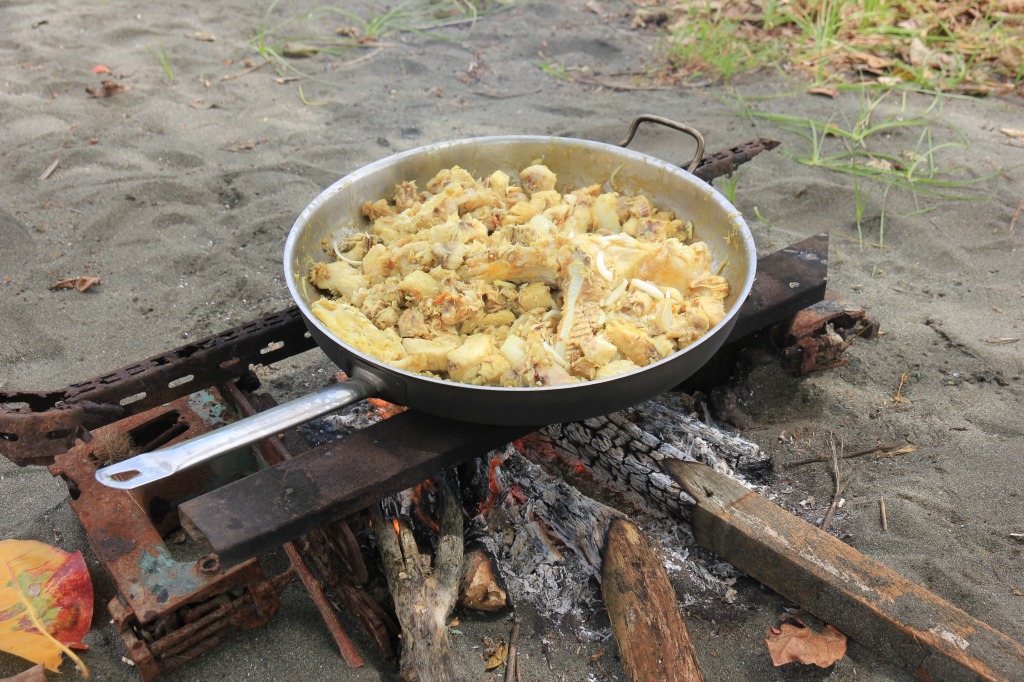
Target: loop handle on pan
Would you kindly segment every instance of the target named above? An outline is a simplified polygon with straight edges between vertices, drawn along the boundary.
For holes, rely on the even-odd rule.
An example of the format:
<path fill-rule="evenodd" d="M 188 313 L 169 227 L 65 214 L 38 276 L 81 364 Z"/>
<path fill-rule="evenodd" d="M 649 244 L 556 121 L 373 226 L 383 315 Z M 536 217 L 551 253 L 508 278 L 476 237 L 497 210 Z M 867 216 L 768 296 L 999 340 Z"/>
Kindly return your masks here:
<path fill-rule="evenodd" d="M 704 139 L 701 133 L 688 125 L 655 115 L 644 114 L 636 117 L 632 122 L 624 140 L 617 144 L 621 147 L 627 147 L 634 137 L 640 123 L 645 122 L 657 123 L 684 133 L 694 138 L 697 144 L 697 148 L 693 159 L 686 170 L 692 174 L 703 158 L 705 145 Z"/>

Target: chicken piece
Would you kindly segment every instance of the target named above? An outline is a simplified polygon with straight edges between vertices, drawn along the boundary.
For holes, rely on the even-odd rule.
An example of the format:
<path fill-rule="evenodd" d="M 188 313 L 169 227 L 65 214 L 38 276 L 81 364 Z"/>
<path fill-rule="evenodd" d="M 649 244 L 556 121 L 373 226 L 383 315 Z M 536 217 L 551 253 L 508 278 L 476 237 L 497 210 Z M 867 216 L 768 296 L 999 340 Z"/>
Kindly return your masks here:
<path fill-rule="evenodd" d="M 621 231 L 621 223 L 616 208 L 616 203 L 618 199 L 618 193 L 607 193 L 597 196 L 592 207 L 592 212 L 594 220 L 594 229 L 598 231 L 614 234 Z"/>
<path fill-rule="evenodd" d="M 495 196 L 502 201 L 506 201 L 509 179 L 509 175 L 499 170 L 493 173 L 487 178 L 486 183 L 487 187 L 491 189 Z"/>
<path fill-rule="evenodd" d="M 543 214 L 537 214 L 525 224 L 505 228 L 504 233 L 508 235 L 510 241 L 515 244 L 520 244 L 538 247 L 554 247 L 555 236 L 559 231 L 558 226 Z"/>
<path fill-rule="evenodd" d="M 399 288 L 408 296 L 415 299 L 419 299 L 432 298 L 438 295 L 440 288 L 438 281 L 425 272 L 419 270 L 411 272 L 405 276 L 399 284 Z"/>
<path fill-rule="evenodd" d="M 466 171 L 458 166 L 453 166 L 452 168 L 439 171 L 426 185 L 426 189 L 430 192 L 436 194 L 447 188 L 453 184 L 471 185 L 475 182 L 472 176 Z"/>
<path fill-rule="evenodd" d="M 520 312 L 540 308 L 550 311 L 554 306 L 554 300 L 552 296 L 550 287 L 546 284 L 542 282 L 531 282 L 522 286 L 516 297 L 516 304 Z"/>
<path fill-rule="evenodd" d="M 407 338 L 402 340 L 402 344 L 408 355 L 394 363 L 396 367 L 412 372 L 422 372 L 427 371 L 442 374 L 448 371 L 448 354 L 460 346 L 461 340 L 458 336 L 451 334 L 437 336 L 433 339 Z"/>
<path fill-rule="evenodd" d="M 364 354 L 391 364 L 407 355 L 397 334 L 390 328 L 383 330 L 379 329 L 358 309 L 346 303 L 327 299 L 320 299 L 310 306 L 315 316 L 340 340 Z"/>
<path fill-rule="evenodd" d="M 395 188 L 394 199 L 394 206 L 396 211 L 400 212 L 415 208 L 417 204 L 422 203 L 422 199 L 414 181 L 407 181 L 398 184 Z"/>
<path fill-rule="evenodd" d="M 474 334 L 467 337 L 462 344 L 448 353 L 447 358 L 448 364 L 447 368 L 449 376 L 452 380 L 467 383 L 480 384 L 485 381 L 480 375 L 481 368 L 485 360 L 496 355 L 500 358 L 497 347 L 493 339 L 488 334 Z M 493 360 L 488 366 L 493 368 Z M 502 358 L 507 366 L 507 361 Z"/>
<path fill-rule="evenodd" d="M 554 361 L 539 364 L 535 367 L 536 379 L 539 384 L 545 386 L 550 386 L 567 385 L 580 383 L 580 379 L 571 374 Z"/>
<path fill-rule="evenodd" d="M 639 369 L 638 365 L 627 359 L 614 360 L 603 366 L 596 374 L 595 379 L 601 379 L 615 376 Z"/>
<path fill-rule="evenodd" d="M 553 190 L 557 182 L 557 177 L 547 166 L 536 164 L 523 169 L 520 173 L 520 179 L 525 190 L 531 194 L 542 191 Z"/>
<path fill-rule="evenodd" d="M 532 282 L 542 282 L 554 288 L 558 282 L 558 272 L 550 257 L 550 250 L 531 246 L 505 245 L 482 257 L 467 257 L 460 271 L 467 278 L 478 278 L 489 282 L 500 280 L 517 283 Z"/>
<path fill-rule="evenodd" d="M 401 312 L 397 325 L 399 335 L 405 339 L 411 337 L 429 338 L 432 334 L 430 327 L 426 323 L 424 315 L 417 308 L 407 308 Z"/>
<path fill-rule="evenodd" d="M 329 292 L 336 296 L 341 296 L 351 300 L 356 296 L 359 290 L 367 288 L 369 282 L 367 277 L 354 267 L 343 261 L 336 261 L 328 263 L 317 263 L 313 265 L 308 280 L 319 289 Z"/>
<path fill-rule="evenodd" d="M 367 252 L 362 261 L 363 273 L 373 280 L 379 281 L 387 277 L 396 269 L 396 265 L 390 256 L 387 247 L 382 244 L 376 244 Z"/>
<path fill-rule="evenodd" d="M 560 194 L 553 190 L 535 191 L 531 196 L 529 203 L 538 210 L 542 212 L 557 206 L 562 202 L 562 198 Z"/>
<path fill-rule="evenodd" d="M 637 265 L 632 276 L 639 279 L 650 282 L 657 286 L 668 286 L 677 289 L 685 295 L 691 295 L 691 285 L 701 279 L 710 268 L 710 256 L 705 243 L 699 242 L 689 245 L 685 245 L 675 239 L 668 239 L 655 251 L 649 251 Z"/>
<path fill-rule="evenodd" d="M 394 211 L 385 199 L 381 199 L 374 202 L 365 202 L 362 206 L 362 213 L 373 222 L 382 216 L 393 215 Z"/>
<path fill-rule="evenodd" d="M 506 213 L 501 222 L 502 226 L 521 224 L 527 222 L 535 216 L 540 213 L 540 209 L 528 201 L 521 201 L 512 205 Z"/>
<path fill-rule="evenodd" d="M 658 349 L 651 340 L 650 336 L 632 324 L 619 321 L 609 321 L 605 327 L 605 332 L 608 338 L 623 356 L 638 366 L 645 366 L 659 360 L 662 356 Z"/>
<path fill-rule="evenodd" d="M 448 242 L 434 242 L 431 246 L 431 253 L 435 262 L 439 267 L 450 270 L 456 270 L 463 264 L 465 256 L 468 250 L 465 244 L 457 241 L 450 241 Z"/>
<path fill-rule="evenodd" d="M 607 293 L 607 280 L 594 276 L 589 266 L 589 257 L 576 250 L 562 259 L 568 258 L 565 268 L 567 281 L 564 285 L 561 319 L 558 324 L 557 339 L 554 348 L 566 362 L 571 373 L 577 376 L 591 378 L 598 368 L 587 357 L 582 345 L 591 341 L 599 330 L 605 317 L 601 304 Z"/>
<path fill-rule="evenodd" d="M 583 339 L 580 343 L 580 349 L 587 362 L 595 368 L 595 375 L 618 355 L 618 351 L 617 347 L 603 336 L 599 335 Z"/>

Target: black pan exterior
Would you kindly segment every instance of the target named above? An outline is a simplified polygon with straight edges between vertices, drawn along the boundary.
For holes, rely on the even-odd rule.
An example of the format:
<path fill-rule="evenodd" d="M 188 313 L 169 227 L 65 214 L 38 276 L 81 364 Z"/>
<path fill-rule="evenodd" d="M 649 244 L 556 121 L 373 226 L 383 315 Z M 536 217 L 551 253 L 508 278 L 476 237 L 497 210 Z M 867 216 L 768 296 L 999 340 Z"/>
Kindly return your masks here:
<path fill-rule="evenodd" d="M 706 363 L 727 338 L 754 278 L 756 255 L 750 231 L 737 210 L 713 188 L 679 168 L 648 155 L 607 144 L 567 138 L 528 136 L 501 136 L 451 141 L 423 147 L 382 159 L 346 176 L 321 193 L 296 220 L 287 240 L 284 257 L 286 281 L 316 343 L 342 369 L 351 375 L 367 375 L 381 386 L 380 397 L 431 414 L 475 423 L 529 425 L 575 421 L 620 410 L 671 389 Z M 421 187 L 438 171 L 458 164 L 479 178 L 500 169 L 516 179 L 519 170 L 537 161 L 546 163 L 558 176 L 561 189 L 611 181 L 614 189 L 623 193 L 645 193 L 659 209 L 673 210 L 680 219 L 693 221 L 695 238 L 707 242 L 718 270 L 732 285 L 724 320 L 691 346 L 647 367 L 610 378 L 566 386 L 526 388 L 481 387 L 425 377 L 393 368 L 353 349 L 335 337 L 313 316 L 310 305 L 321 296 L 306 280 L 312 263 L 329 260 L 321 241 L 369 228 L 360 210 L 364 202 L 390 196 L 397 183 L 415 179 Z"/>

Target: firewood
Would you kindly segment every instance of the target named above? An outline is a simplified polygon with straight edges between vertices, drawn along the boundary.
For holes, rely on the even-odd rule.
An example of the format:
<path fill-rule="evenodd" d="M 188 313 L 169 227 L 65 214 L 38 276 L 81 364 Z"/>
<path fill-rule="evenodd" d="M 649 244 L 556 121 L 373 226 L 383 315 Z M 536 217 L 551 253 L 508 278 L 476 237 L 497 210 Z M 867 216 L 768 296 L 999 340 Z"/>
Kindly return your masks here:
<path fill-rule="evenodd" d="M 739 483 L 700 464 L 665 459 L 662 466 L 698 501 L 693 513 L 694 534 L 698 543 L 811 613 L 887 659 L 901 663 L 921 679 L 940 680 L 958 679 L 1004 681 L 1024 679 L 1024 646 L 819 529 L 795 517 Z"/>
<path fill-rule="evenodd" d="M 405 682 L 451 682 L 457 680 L 453 664 L 451 643 L 447 623 L 457 598 L 463 555 L 463 533 L 462 512 L 447 486 L 440 483 L 441 509 L 440 529 L 432 568 L 427 568 L 411 530 L 405 522 L 397 519 L 385 519 L 376 506 L 371 508 L 372 520 L 390 590 L 402 631 L 402 649 L 400 673 Z"/>
<path fill-rule="evenodd" d="M 694 647 L 677 603 L 676 596 L 665 571 L 647 540 L 636 525 L 629 521 L 618 519 L 612 522 L 607 535 L 602 572 L 602 591 L 620 653 L 626 678 L 631 682 L 642 682 L 655 679 L 667 682 L 701 682 L 703 678 Z"/>

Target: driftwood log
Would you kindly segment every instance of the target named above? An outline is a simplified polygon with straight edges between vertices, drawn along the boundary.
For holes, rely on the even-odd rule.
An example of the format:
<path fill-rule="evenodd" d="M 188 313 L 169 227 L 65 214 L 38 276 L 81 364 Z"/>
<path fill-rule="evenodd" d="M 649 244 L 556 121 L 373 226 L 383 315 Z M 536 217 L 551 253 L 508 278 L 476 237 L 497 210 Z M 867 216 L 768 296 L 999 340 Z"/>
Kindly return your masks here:
<path fill-rule="evenodd" d="M 622 661 L 626 679 L 630 682 L 661 680 L 665 682 L 702 682 L 703 678 L 693 644 L 677 603 L 676 595 L 665 571 L 647 540 L 636 525 L 628 521 L 618 519 L 613 521 L 607 535 L 602 572 L 602 592 Z"/>
<path fill-rule="evenodd" d="M 903 664 L 922 680 L 975 680 L 998 681 L 1024 680 L 1024 646 L 812 525 L 792 515 L 728 477 L 698 463 L 665 460 L 663 466 L 698 502 L 693 514 L 694 535 L 698 543 L 782 595 L 884 657 Z"/>

